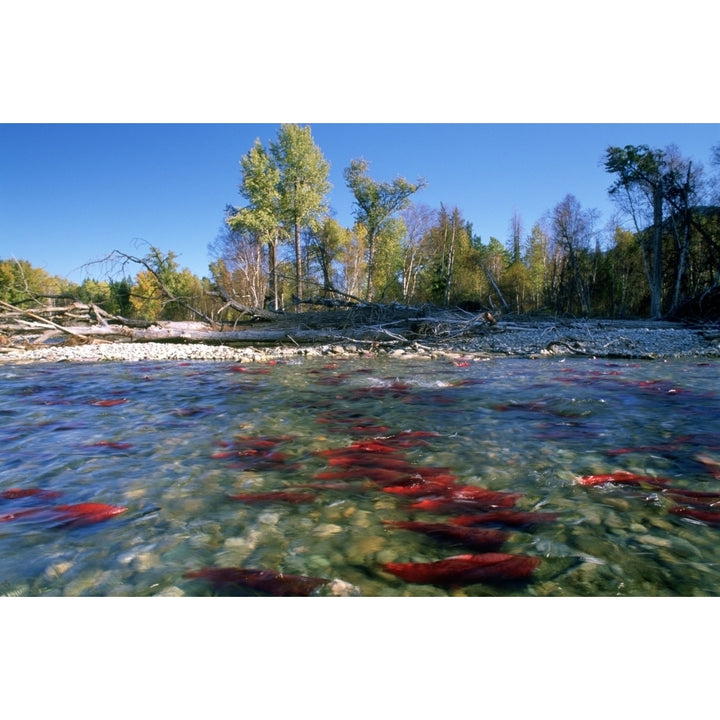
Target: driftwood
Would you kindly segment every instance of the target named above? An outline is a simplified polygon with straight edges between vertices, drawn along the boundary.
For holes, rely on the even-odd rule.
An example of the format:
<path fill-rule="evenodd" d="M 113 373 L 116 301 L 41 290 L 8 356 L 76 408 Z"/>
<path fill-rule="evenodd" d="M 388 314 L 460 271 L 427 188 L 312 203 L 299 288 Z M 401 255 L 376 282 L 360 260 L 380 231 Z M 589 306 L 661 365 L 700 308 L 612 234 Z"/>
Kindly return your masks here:
<path fill-rule="evenodd" d="M 16 333 L 41 329 L 46 331 L 40 336 L 44 340 L 55 334 L 66 334 L 77 341 L 86 342 L 92 342 L 83 332 L 67 327 L 50 320 L 48 316 L 60 311 L 56 308 L 46 308 L 37 312 L 22 309 L 0 300 L 0 307 L 8 311 L 4 314 L 9 319 L 15 319 L 16 326 L 14 328 L 5 324 L 0 326 L 0 330 L 6 331 L 10 330 Z M 73 313 L 69 313 L 69 317 L 73 317 Z"/>
<path fill-rule="evenodd" d="M 252 318 L 268 320 L 273 320 L 278 317 L 278 313 L 245 305 L 230 296 L 231 295 L 221 287 L 214 291 L 206 291 L 207 295 L 220 297 L 225 303 L 218 311 L 218 315 L 222 314 L 226 309 L 230 308 L 240 313 L 240 315 L 246 314 Z"/>
<path fill-rule="evenodd" d="M 0 301 L 0 344 L 40 345 L 64 340 L 72 343 L 115 342 L 161 342 L 251 345 L 292 343 L 298 345 L 350 342 L 360 345 L 410 344 L 419 340 L 428 341 L 449 339 L 485 331 L 497 322 L 487 311 L 476 315 L 457 309 L 452 311 L 425 306 L 421 308 L 396 305 L 363 304 L 349 308 L 279 315 L 268 311 L 268 317 L 249 308 L 251 319 L 243 325 L 237 322 L 232 330 L 217 329 L 219 325 L 202 322 L 141 322 L 110 315 L 97 306 L 75 302 L 65 307 L 50 306 L 28 310 Z M 229 296 L 225 302 L 235 302 Z"/>

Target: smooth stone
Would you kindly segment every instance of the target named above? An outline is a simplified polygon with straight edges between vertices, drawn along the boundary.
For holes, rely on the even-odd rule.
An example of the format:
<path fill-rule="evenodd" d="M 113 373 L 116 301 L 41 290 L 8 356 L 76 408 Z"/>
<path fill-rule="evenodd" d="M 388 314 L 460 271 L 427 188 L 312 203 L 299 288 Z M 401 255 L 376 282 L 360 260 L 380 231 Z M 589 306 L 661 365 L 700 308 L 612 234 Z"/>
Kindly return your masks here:
<path fill-rule="evenodd" d="M 318 525 L 313 529 L 312 534 L 317 537 L 324 538 L 330 537 L 337 534 L 341 532 L 343 528 L 339 525 L 330 523 L 325 523 Z"/>
<path fill-rule="evenodd" d="M 44 575 L 49 578 L 53 578 L 61 576 L 71 568 L 73 567 L 73 563 L 66 561 L 62 561 L 49 566 L 44 570 Z"/>
<path fill-rule="evenodd" d="M 181 589 L 176 586 L 171 586 L 164 589 L 154 595 L 154 597 L 180 597 L 185 596 L 185 592 Z"/>

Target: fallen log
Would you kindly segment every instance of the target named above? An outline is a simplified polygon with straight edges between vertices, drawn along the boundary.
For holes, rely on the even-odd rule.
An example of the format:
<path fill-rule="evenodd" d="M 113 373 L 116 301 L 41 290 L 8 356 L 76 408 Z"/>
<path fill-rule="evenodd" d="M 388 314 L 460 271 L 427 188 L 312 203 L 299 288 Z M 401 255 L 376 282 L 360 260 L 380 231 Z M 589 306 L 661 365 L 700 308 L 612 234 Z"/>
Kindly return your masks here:
<path fill-rule="evenodd" d="M 3 301 L 0 301 L 0 306 L 14 313 L 18 313 L 23 316 L 33 319 L 37 322 L 41 323 L 41 327 L 52 329 L 60 333 L 69 335 L 83 342 L 92 342 L 92 339 L 88 338 L 85 332 L 79 332 L 58 324 L 31 311 L 23 310 Z"/>
<path fill-rule="evenodd" d="M 272 322 L 257 322 L 258 316 L 243 327 L 224 330 L 204 322 L 157 322 L 153 324 L 131 321 L 108 314 L 95 305 L 85 307 L 88 311 L 86 324 L 59 324 L 42 316 L 38 310 L 27 311 L 2 303 L 12 311 L 4 314 L 4 319 L 14 322 L 3 323 L 0 329 L 10 336 L 23 337 L 25 342 L 35 345 L 43 344 L 68 335 L 73 342 L 163 342 L 247 345 L 264 344 L 324 344 L 353 342 L 358 344 L 407 345 L 421 338 L 440 340 L 485 331 L 491 323 L 486 315 L 475 316 L 438 309 L 430 316 L 428 308 L 415 308 L 396 306 L 374 306 L 338 311 L 284 315 L 272 314 Z"/>

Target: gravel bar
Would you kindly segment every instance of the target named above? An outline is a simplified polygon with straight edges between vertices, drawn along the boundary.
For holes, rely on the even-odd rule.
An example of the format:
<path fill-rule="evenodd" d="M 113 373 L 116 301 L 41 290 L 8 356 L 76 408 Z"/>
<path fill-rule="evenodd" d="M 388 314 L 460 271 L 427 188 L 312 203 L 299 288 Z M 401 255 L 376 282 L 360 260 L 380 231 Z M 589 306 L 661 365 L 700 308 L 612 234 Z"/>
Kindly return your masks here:
<path fill-rule="evenodd" d="M 0 363 L 124 361 L 192 361 L 265 362 L 275 359 L 309 356 L 342 355 L 350 356 L 382 354 L 415 357 L 464 357 L 482 359 L 498 356 L 534 357 L 575 356 L 627 359 L 661 359 L 685 357 L 720 358 L 720 328 L 717 324 L 700 327 L 654 321 L 581 320 L 577 321 L 502 323 L 479 332 L 449 339 L 428 337 L 417 341 L 355 341 L 344 339 L 336 343 L 317 345 L 280 344 L 272 346 L 246 347 L 200 343 L 170 342 L 96 342 L 83 345 L 56 344 L 15 346 L 11 344 L 0 346 Z"/>

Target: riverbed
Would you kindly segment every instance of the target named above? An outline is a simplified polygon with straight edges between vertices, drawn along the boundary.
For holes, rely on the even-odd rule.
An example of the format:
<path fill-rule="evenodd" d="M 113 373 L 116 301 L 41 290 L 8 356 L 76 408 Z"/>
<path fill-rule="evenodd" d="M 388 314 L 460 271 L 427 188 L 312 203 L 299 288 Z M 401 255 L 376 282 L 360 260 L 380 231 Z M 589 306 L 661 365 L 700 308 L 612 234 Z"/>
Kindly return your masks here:
<path fill-rule="evenodd" d="M 290 357 L 257 362 L 188 361 L 6 364 L 0 367 L 0 594 L 12 596 L 188 596 L 293 594 L 292 578 L 311 578 L 300 594 L 368 596 L 715 596 L 720 589 L 720 527 L 714 515 L 720 491 L 720 362 L 716 358 L 638 359 L 467 357 Z M 494 572 L 443 571 L 436 563 L 467 556 L 496 556 Z M 528 559 L 520 575 L 501 569 L 508 557 Z M 461 537 L 447 529 L 464 527 L 484 531 Z M 261 571 L 273 582 L 252 586 Z"/>

